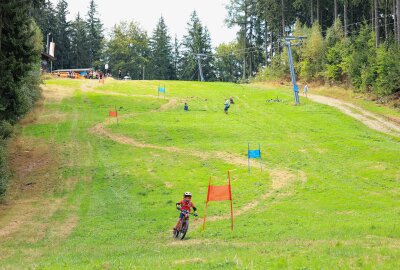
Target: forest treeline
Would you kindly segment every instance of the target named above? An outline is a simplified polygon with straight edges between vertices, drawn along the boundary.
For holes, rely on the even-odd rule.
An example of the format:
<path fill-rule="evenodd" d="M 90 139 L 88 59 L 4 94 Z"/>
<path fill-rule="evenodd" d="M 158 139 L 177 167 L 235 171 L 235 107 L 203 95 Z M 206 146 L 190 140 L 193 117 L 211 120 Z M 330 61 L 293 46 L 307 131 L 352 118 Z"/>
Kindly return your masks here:
<path fill-rule="evenodd" d="M 42 36 L 40 30 L 31 16 L 31 12 L 43 3 L 39 0 L 28 0 L 24 1 L 6 0 L 1 0 L 0 3 L 0 199 L 5 192 L 7 185 L 8 176 L 5 159 L 6 159 L 6 140 L 11 136 L 13 129 L 13 125 L 26 113 L 34 106 L 36 101 L 40 98 L 40 91 L 39 87 L 40 79 L 40 54 L 42 50 Z"/>
<path fill-rule="evenodd" d="M 164 79 L 197 80 L 199 76 L 197 63 L 200 57 L 205 79 L 209 81 L 237 81 L 253 78 L 260 80 L 272 80 L 288 76 L 287 54 L 283 38 L 290 35 L 299 35 L 307 37 L 300 47 L 294 48 L 294 54 L 297 74 L 301 79 L 309 81 L 318 81 L 351 85 L 360 90 L 371 91 L 381 95 L 391 94 L 399 90 L 399 78 L 400 12 L 400 0 L 231 0 L 227 6 L 226 20 L 227 26 L 236 26 L 240 27 L 235 41 L 212 48 L 210 31 L 202 23 L 195 11 L 188 19 L 186 35 L 180 40 L 171 37 L 164 19 L 160 18 L 153 32 L 148 34 L 135 22 L 122 22 L 114 26 L 106 39 L 95 0 L 89 0 L 86 15 L 77 14 L 73 21 L 67 21 L 68 5 L 67 0 L 59 0 L 55 6 L 51 1 L 47 0 L 41 5 L 37 5 L 31 13 L 42 32 L 44 45 L 48 36 L 56 42 L 56 60 L 53 64 L 54 69 L 90 67 L 104 70 L 104 64 L 108 63 L 112 74 L 116 75 L 119 70 L 135 79 Z"/>
<path fill-rule="evenodd" d="M 293 35 L 306 37 L 303 43 L 293 49 L 297 75 L 301 80 L 352 86 L 355 90 L 372 92 L 378 95 L 388 95 L 399 92 L 400 87 L 400 50 L 400 0 L 231 0 L 226 7 L 225 21 L 228 27 L 237 26 L 239 30 L 236 39 L 231 42 L 212 48 L 210 31 L 202 23 L 195 11 L 188 17 L 187 32 L 181 40 L 176 37 L 171 37 L 164 19 L 160 18 L 153 32 L 149 34 L 134 21 L 118 23 L 111 30 L 109 36 L 105 39 L 104 30 L 94 0 L 90 0 L 88 11 L 83 18 L 79 13 L 73 21 L 67 21 L 68 7 L 66 0 L 60 0 L 55 7 L 47 0 L 44 5 L 33 14 L 43 33 L 51 33 L 57 44 L 55 68 L 75 68 L 92 66 L 98 69 L 104 69 L 104 65 L 108 62 L 112 74 L 116 77 L 118 70 L 134 79 L 200 80 L 198 65 L 200 59 L 205 80 L 238 82 L 252 80 L 274 80 L 288 78 L 289 72 L 284 37 Z"/>

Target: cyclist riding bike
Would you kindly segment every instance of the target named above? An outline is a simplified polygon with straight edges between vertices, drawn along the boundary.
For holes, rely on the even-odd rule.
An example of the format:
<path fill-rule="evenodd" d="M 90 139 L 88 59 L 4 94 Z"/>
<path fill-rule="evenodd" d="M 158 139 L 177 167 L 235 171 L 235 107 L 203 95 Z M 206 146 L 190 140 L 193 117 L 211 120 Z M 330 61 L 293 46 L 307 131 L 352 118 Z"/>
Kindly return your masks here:
<path fill-rule="evenodd" d="M 185 192 L 184 194 L 184 198 L 180 202 L 176 203 L 176 208 L 180 211 L 180 215 L 177 223 L 175 227 L 173 228 L 174 232 L 175 233 L 180 227 L 180 226 L 182 219 L 187 217 L 190 213 L 192 207 L 195 212 L 194 211 L 194 216 L 197 216 L 197 209 L 191 201 L 192 196 L 191 192 Z"/>

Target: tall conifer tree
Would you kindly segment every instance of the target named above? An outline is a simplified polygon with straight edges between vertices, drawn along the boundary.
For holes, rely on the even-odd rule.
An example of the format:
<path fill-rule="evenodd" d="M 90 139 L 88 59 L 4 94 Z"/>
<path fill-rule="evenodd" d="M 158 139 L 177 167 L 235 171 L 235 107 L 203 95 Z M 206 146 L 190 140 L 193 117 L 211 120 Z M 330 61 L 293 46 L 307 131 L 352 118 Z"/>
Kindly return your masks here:
<path fill-rule="evenodd" d="M 70 68 L 70 24 L 67 20 L 67 15 L 69 14 L 68 9 L 68 3 L 64 0 L 59 0 L 56 7 L 56 27 L 54 37 L 56 45 L 55 55 L 56 57 L 55 68 Z"/>
<path fill-rule="evenodd" d="M 176 76 L 174 67 L 173 62 L 171 39 L 168 33 L 167 27 L 163 17 L 161 17 L 156 27 L 150 40 L 150 62 L 151 74 L 153 79 L 160 79 L 165 80 L 174 79 Z"/>
<path fill-rule="evenodd" d="M 94 0 L 90 0 L 89 9 L 87 15 L 88 40 L 88 45 L 89 61 L 92 66 L 98 67 L 100 63 L 99 62 L 101 55 L 103 47 L 104 36 L 103 35 L 103 26 L 100 20 L 97 16 L 98 16 L 97 11 L 97 6 Z"/>

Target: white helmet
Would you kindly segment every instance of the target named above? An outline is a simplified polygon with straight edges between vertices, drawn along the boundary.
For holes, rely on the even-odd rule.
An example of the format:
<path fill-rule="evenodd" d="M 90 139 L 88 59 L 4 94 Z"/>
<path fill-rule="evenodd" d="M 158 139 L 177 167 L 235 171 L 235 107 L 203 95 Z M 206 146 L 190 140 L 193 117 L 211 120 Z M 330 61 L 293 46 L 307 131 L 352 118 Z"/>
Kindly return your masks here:
<path fill-rule="evenodd" d="M 184 197 L 189 197 L 190 196 L 191 197 L 192 196 L 191 192 L 185 192 L 184 195 Z"/>

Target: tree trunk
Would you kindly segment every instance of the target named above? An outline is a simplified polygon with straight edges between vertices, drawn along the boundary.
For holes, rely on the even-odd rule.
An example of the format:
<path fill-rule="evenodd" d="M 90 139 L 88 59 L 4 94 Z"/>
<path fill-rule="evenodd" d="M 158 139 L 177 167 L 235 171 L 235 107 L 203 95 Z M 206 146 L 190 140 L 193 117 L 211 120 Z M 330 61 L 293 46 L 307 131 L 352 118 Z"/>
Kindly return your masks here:
<path fill-rule="evenodd" d="M 374 15 L 374 1 L 376 0 L 371 0 L 371 11 L 370 9 L 371 13 L 370 11 L 371 21 L 371 31 L 374 31 L 375 22 Z"/>
<path fill-rule="evenodd" d="M 264 21 L 265 25 L 264 41 L 265 45 L 265 66 L 268 66 L 269 61 L 268 60 L 268 29 L 267 24 L 268 26 L 267 20 Z"/>
<path fill-rule="evenodd" d="M 283 37 L 286 36 L 285 33 L 285 1 L 283 0 L 281 0 L 281 4 L 282 20 L 282 31 Z"/>
<path fill-rule="evenodd" d="M 0 51 L 1 53 L 2 41 L 2 37 L 3 21 L 3 17 L 2 19 L 3 15 L 1 11 L 0 13 Z"/>
<path fill-rule="evenodd" d="M 398 32 L 397 27 L 397 23 L 396 8 L 396 0 L 393 1 L 392 11 L 394 15 L 394 36 L 396 42 L 397 40 Z"/>
<path fill-rule="evenodd" d="M 250 33 L 249 34 L 249 46 L 250 50 L 249 55 L 250 56 L 249 59 L 249 77 L 253 76 L 252 75 L 252 64 L 253 66 L 252 55 L 253 55 L 251 50 L 253 46 L 253 38 L 252 40 L 253 34 L 253 30 L 254 26 L 253 24 L 253 20 L 251 20 L 250 25 L 250 30 L 249 28 Z"/>
<path fill-rule="evenodd" d="M 337 0 L 334 0 L 334 19 L 336 20 L 338 17 L 338 7 Z"/>
<path fill-rule="evenodd" d="M 398 45 L 400 48 L 400 0 L 397 0 L 396 10 L 396 14 L 397 28 L 397 37 Z"/>
<path fill-rule="evenodd" d="M 387 15 L 388 7 L 388 0 L 385 0 L 385 5 L 384 16 L 385 32 L 385 42 L 387 45 L 388 41 L 388 27 L 387 22 L 388 24 L 387 20 L 388 14 Z"/>
<path fill-rule="evenodd" d="M 314 17 L 313 2 L 315 0 L 310 0 L 310 16 L 311 26 L 314 22 Z"/>
<path fill-rule="evenodd" d="M 246 25 L 244 28 L 243 42 L 244 42 L 243 59 L 243 79 L 246 79 L 246 46 L 247 48 L 246 43 Z"/>
<path fill-rule="evenodd" d="M 397 28 L 396 13 L 396 1 L 394 0 L 393 3 L 392 8 L 391 6 L 392 10 L 391 9 L 392 13 L 393 15 L 394 13 L 394 28 L 393 26 L 394 38 L 396 42 L 397 40 Z"/>
<path fill-rule="evenodd" d="M 317 5 L 316 9 L 317 13 L 317 20 L 319 24 L 321 24 L 320 19 L 320 12 L 319 14 L 320 11 L 319 0 L 317 0 Z"/>
<path fill-rule="evenodd" d="M 379 40 L 380 36 L 379 29 L 380 31 L 379 26 L 379 20 L 378 15 L 379 17 L 378 10 L 378 0 L 374 0 L 374 9 L 375 25 L 376 42 L 376 47 L 380 46 L 379 45 Z"/>
<path fill-rule="evenodd" d="M 347 11 L 348 5 L 347 0 L 345 0 L 344 3 L 344 11 L 343 15 L 344 19 L 344 25 L 345 35 L 347 38 L 348 34 L 348 24 Z"/>
<path fill-rule="evenodd" d="M 246 79 L 246 58 L 247 40 L 247 25 L 248 11 L 247 9 L 248 7 L 245 2 L 245 10 L 244 19 L 243 32 L 244 30 L 243 37 L 244 46 L 243 57 L 243 79 Z"/>

